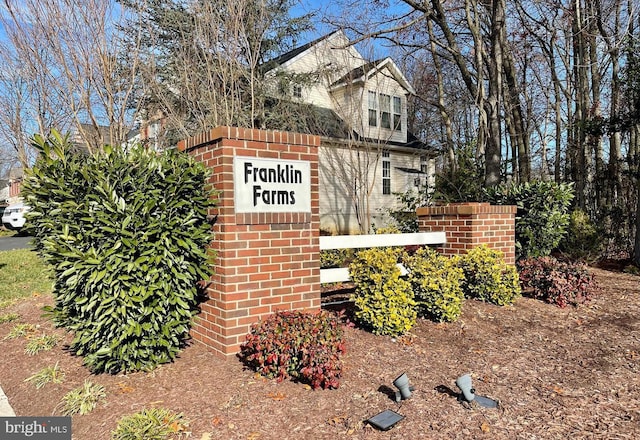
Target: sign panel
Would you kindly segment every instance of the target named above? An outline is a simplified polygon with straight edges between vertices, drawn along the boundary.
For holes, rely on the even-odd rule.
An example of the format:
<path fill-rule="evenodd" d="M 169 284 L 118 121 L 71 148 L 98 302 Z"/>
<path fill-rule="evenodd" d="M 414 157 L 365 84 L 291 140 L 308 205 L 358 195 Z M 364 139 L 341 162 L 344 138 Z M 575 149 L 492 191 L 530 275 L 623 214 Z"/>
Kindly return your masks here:
<path fill-rule="evenodd" d="M 234 197 L 236 213 L 252 213 L 301 212 L 311 212 L 311 198 L 310 165 L 309 161 L 287 160 L 235 156 L 234 161 Z"/>
<path fill-rule="evenodd" d="M 22 440 L 26 439 L 35 440 L 72 440 L 72 421 L 71 417 L 0 417 L 0 439 L 5 440 Z"/>

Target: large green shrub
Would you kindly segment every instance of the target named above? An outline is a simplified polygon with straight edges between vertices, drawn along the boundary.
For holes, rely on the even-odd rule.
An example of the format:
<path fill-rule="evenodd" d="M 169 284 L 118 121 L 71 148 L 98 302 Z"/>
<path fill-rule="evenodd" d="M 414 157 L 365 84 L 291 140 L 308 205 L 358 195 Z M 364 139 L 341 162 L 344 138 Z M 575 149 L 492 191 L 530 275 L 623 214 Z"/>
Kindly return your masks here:
<path fill-rule="evenodd" d="M 520 294 L 521 290 L 517 271 L 515 266 L 505 264 L 502 252 L 488 248 L 485 244 L 472 249 L 460 259 L 460 266 L 464 273 L 465 279 L 463 285 L 465 296 L 499 305 L 510 305 Z"/>
<path fill-rule="evenodd" d="M 464 295 L 461 284 L 464 278 L 464 273 L 458 266 L 458 257 L 447 257 L 440 254 L 430 248 L 426 247 L 419 249 L 411 256 L 405 258 L 405 265 L 409 272 L 408 280 L 411 284 L 420 315 L 438 322 L 451 322 L 457 320 L 461 314 Z"/>
<path fill-rule="evenodd" d="M 341 355 L 345 352 L 344 334 L 340 317 L 325 311 L 315 314 L 292 311 L 280 311 L 253 325 L 250 333 L 241 347 L 240 358 L 248 366 L 263 375 L 280 380 L 291 378 L 310 384 L 314 389 L 338 388 L 342 367 Z"/>
<path fill-rule="evenodd" d="M 570 204 L 574 196 L 572 184 L 558 184 L 554 182 L 538 181 L 514 185 L 502 185 L 487 191 L 487 199 L 494 204 L 511 205 L 517 205 L 517 210 L 515 226 L 516 244 L 516 252 L 518 257 L 530 257 L 547 256 L 554 250 L 567 232 L 570 217 L 569 210 Z"/>
<path fill-rule="evenodd" d="M 213 190 L 206 184 L 209 172 L 187 155 L 173 151 L 157 154 L 136 146 L 126 150 L 108 147 L 100 155 L 84 156 L 69 154 L 69 140 L 54 132 L 48 139 L 36 135 L 33 143 L 41 155 L 27 177 L 23 189 L 27 203 L 31 206 L 30 223 L 38 251 L 54 268 L 55 276 L 53 317 L 56 323 L 72 331 L 75 335 L 70 347 L 75 354 L 85 356 L 85 364 L 96 372 L 112 372 L 148 369 L 175 358 L 188 335 L 190 325 L 197 306 L 197 281 L 209 279 L 211 266 L 206 251 L 211 235 L 207 212 L 212 203 Z"/>
<path fill-rule="evenodd" d="M 395 336 L 403 334 L 412 328 L 416 321 L 416 314 L 414 296 L 409 282 L 401 278 L 401 273 L 396 264 L 402 250 L 395 248 L 374 248 L 358 251 L 349 267 L 350 276 L 355 285 L 355 291 L 352 297 L 356 307 L 355 316 L 356 320 L 371 329 L 373 333 L 378 334 Z"/>

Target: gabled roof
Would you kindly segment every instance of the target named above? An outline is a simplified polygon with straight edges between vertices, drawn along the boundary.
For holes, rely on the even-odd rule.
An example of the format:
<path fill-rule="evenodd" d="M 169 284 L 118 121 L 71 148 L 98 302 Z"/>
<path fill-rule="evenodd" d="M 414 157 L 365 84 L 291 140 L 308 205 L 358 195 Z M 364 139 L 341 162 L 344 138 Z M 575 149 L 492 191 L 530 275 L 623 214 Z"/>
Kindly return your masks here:
<path fill-rule="evenodd" d="M 268 70 L 277 66 L 280 66 L 300 55 L 319 43 L 331 37 L 337 33 L 342 31 L 338 30 L 323 36 L 317 39 L 295 48 L 290 51 L 283 54 L 265 63 L 264 65 Z"/>
<path fill-rule="evenodd" d="M 330 87 L 335 90 L 342 87 L 360 82 L 364 83 L 368 79 L 377 73 L 387 68 L 395 80 L 411 94 L 415 96 L 415 91 L 409 82 L 397 66 L 390 57 L 386 57 L 386 58 L 373 61 L 365 64 L 352 70 L 336 81 Z"/>

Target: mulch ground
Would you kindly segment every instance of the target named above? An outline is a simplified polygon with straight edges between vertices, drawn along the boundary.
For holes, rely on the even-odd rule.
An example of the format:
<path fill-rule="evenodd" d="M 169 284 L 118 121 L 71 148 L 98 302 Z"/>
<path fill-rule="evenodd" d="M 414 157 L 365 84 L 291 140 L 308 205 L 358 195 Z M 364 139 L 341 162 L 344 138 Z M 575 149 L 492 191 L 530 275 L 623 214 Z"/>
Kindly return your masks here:
<path fill-rule="evenodd" d="M 502 308 L 467 300 L 460 321 L 443 325 L 421 320 L 408 336 L 396 340 L 371 334 L 356 328 L 348 328 L 345 368 L 339 389 L 313 391 L 301 384 L 266 380 L 245 369 L 237 359 L 220 360 L 199 343 L 186 348 L 179 359 L 150 373 L 92 376 L 82 365 L 82 360 L 65 352 L 62 346 L 28 357 L 24 352 L 25 339 L 2 339 L 16 323 L 0 324 L 0 383 L 17 415 L 60 415 L 60 401 L 66 392 L 81 385 L 86 378 L 105 386 L 108 399 L 89 415 L 73 416 L 73 438 L 80 440 L 108 439 L 120 417 L 154 406 L 185 413 L 191 438 L 198 439 L 471 439 L 636 439 L 640 434 L 640 277 L 593 268 L 601 288 L 594 301 L 578 308 L 563 309 L 528 298 L 520 298 L 514 306 Z M 70 337 L 42 317 L 41 306 L 52 303 L 49 297 L 33 297 L 2 311 L 20 313 L 20 322 L 38 323 L 40 332 L 60 334 L 69 343 Z M 499 409 L 467 408 L 457 399 L 456 376 L 472 372 L 476 393 L 500 401 Z M 57 361 L 67 376 L 62 384 L 50 384 L 39 390 L 24 379 Z M 364 421 L 388 408 L 405 417 L 388 431 L 379 431 Z M 411 399 L 398 403 L 393 399 L 393 380 L 404 371 L 415 389 Z"/>

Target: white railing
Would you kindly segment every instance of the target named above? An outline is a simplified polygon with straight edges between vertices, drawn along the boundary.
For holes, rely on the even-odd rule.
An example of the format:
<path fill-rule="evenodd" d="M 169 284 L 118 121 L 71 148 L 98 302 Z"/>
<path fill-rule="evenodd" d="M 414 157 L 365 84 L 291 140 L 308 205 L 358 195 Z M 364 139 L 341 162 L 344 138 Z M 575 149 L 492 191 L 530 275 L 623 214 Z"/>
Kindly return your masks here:
<path fill-rule="evenodd" d="M 418 233 L 388 234 L 353 235 L 325 236 L 320 236 L 320 250 L 379 247 L 421 245 L 441 245 L 446 243 L 446 237 L 445 232 L 422 232 Z M 331 268 L 329 269 L 321 269 L 320 274 L 320 283 L 343 282 L 350 280 L 348 268 Z M 408 271 L 400 264 L 398 264 L 402 274 L 405 275 Z"/>

